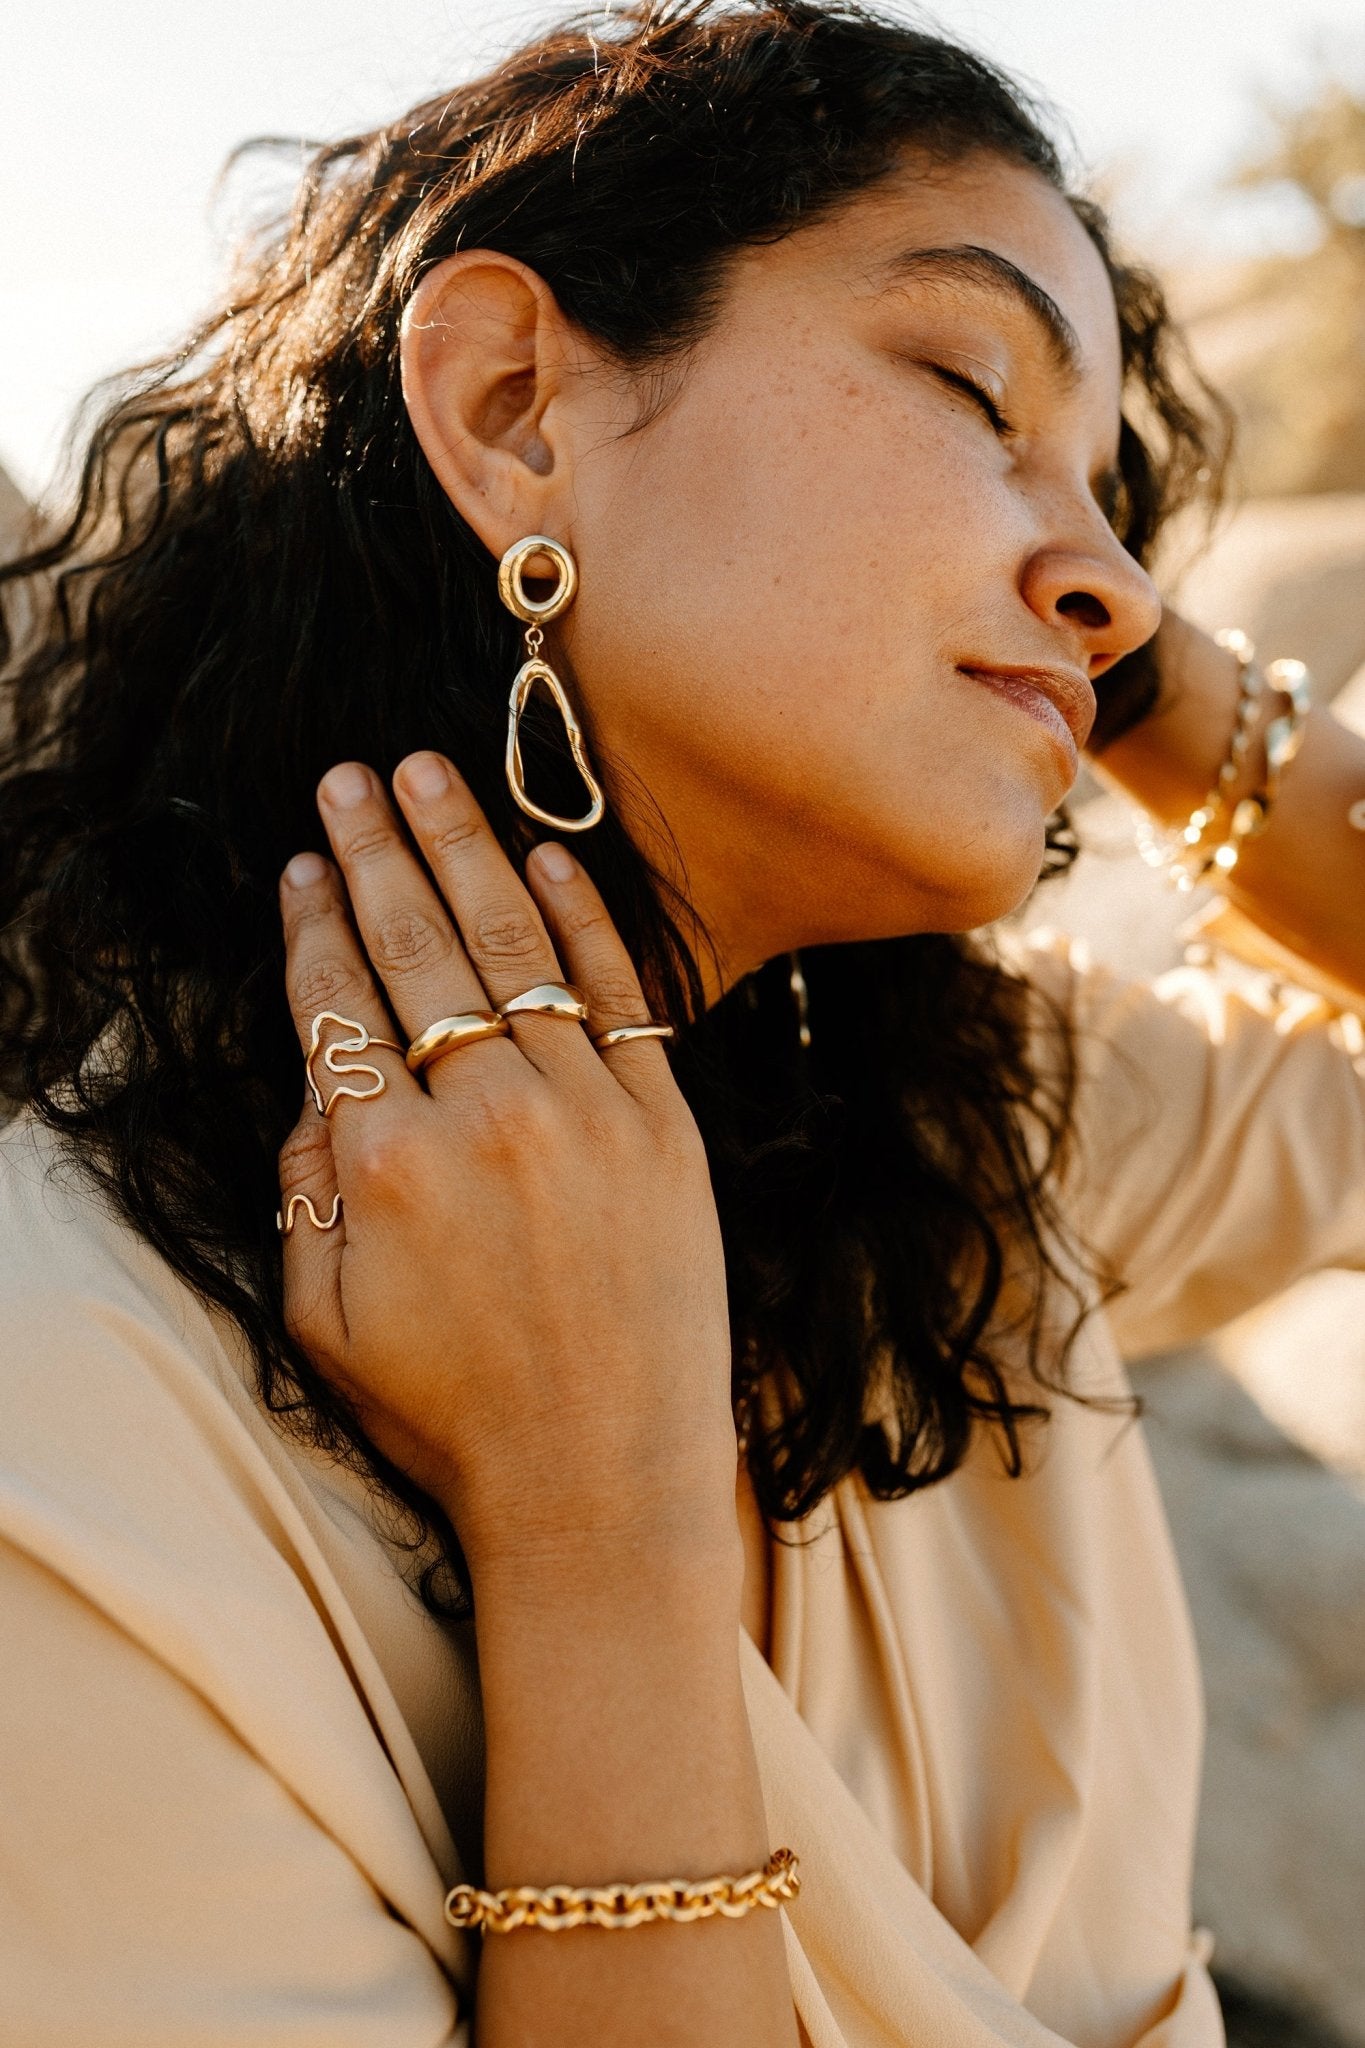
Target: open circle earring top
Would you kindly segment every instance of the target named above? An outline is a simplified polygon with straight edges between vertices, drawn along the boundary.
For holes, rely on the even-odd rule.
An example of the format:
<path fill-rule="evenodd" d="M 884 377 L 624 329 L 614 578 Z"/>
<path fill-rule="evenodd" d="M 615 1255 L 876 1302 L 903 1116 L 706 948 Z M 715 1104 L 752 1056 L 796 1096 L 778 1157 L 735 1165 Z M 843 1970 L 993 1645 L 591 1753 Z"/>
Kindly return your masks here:
<path fill-rule="evenodd" d="M 504 771 L 514 800 L 524 813 L 554 829 L 569 832 L 588 830 L 605 815 L 605 798 L 589 764 L 584 735 L 558 675 L 541 656 L 544 623 L 560 615 L 572 602 L 578 587 L 577 568 L 569 551 L 547 535 L 530 535 L 513 544 L 502 557 L 497 575 L 500 599 L 515 616 L 527 622 L 526 659 L 514 679 L 510 699 Z M 559 709 L 574 760 L 591 797 L 589 809 L 578 819 L 561 816 L 538 806 L 526 791 L 519 739 L 520 719 L 535 683 L 544 683 Z M 549 596 L 538 601 L 527 594 L 524 578 L 527 565 L 537 556 L 547 556 L 555 566 L 558 581 Z"/>
<path fill-rule="evenodd" d="M 577 592 L 578 578 L 576 563 L 566 548 L 548 536 L 531 535 L 513 544 L 502 557 L 498 573 L 499 597 L 508 610 L 530 625 L 541 625 L 557 617 L 570 606 Z M 558 576 L 557 585 L 548 598 L 536 601 L 525 590 L 524 577 L 527 566 L 537 555 L 544 555 L 554 563 Z"/>

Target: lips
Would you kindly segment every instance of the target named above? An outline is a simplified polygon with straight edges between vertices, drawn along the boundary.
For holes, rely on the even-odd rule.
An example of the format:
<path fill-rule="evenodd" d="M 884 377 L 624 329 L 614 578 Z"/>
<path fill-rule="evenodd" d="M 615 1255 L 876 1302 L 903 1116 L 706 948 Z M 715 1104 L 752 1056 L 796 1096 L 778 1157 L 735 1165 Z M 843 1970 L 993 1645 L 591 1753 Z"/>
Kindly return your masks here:
<path fill-rule="evenodd" d="M 1023 665 L 999 665 L 963 661 L 957 665 L 961 672 L 996 688 L 1028 709 L 1027 693 L 1035 692 L 1046 700 L 1060 716 L 1078 750 L 1084 746 L 1093 726 L 1097 710 L 1096 695 L 1088 679 L 1080 670 L 1058 667 Z"/>

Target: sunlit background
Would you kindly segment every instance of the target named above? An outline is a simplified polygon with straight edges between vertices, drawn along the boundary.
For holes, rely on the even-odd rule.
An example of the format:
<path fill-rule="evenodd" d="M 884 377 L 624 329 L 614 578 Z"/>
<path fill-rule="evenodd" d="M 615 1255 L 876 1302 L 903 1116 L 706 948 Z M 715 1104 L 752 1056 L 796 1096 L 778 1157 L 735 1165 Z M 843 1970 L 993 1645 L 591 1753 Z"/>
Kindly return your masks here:
<path fill-rule="evenodd" d="M 1167 586 L 1197 621 L 1247 627 L 1265 655 L 1298 654 L 1311 663 L 1320 700 L 1365 732 L 1365 0 L 942 0 L 927 16 L 1023 74 L 1055 108 L 1128 247 L 1163 273 L 1202 364 L 1233 400 L 1240 428 L 1235 517 L 1189 574 Z M 1135 1371 L 1190 1596 L 1204 1667 L 1210 1727 L 1195 1906 L 1215 1935 L 1232 2048 L 1365 2048 L 1365 1274 L 1316 1275 L 1179 1359 Z M 172 344 L 213 291 L 219 249 L 260 176 L 214 195 L 229 150 L 250 135 L 321 138 L 369 126 L 480 66 L 565 7 L 526 0 L 240 0 L 230 6 L 118 0 L 7 0 L 0 46 L 0 550 L 17 543 L 26 513 L 3 475 L 55 507 L 61 438 L 78 398 L 97 378 Z M 1074 807 L 1084 855 L 1066 881 L 1039 891 L 1027 914 L 1065 926 L 1127 974 L 1154 974 L 1201 949 L 1218 972 L 1244 972 L 1216 900 L 1174 898 L 1134 855 L 1130 807 L 1087 779 Z"/>
<path fill-rule="evenodd" d="M 172 5 L 163 0 L 7 0 L 0 52 L 0 460 L 30 492 L 47 482 L 73 401 L 97 377 L 170 341 L 211 291 L 223 214 L 210 197 L 228 150 L 250 134 L 325 136 L 375 122 L 473 68 L 564 7 L 533 0 L 233 0 L 233 5 Z M 930 16 L 1032 79 L 1058 108 L 1138 246 L 1187 265 L 1304 247 L 1319 230 L 1311 208 L 1291 186 L 1225 190 L 1226 180 L 1272 145 L 1272 110 L 1310 103 L 1331 75 L 1365 87 L 1365 0 L 942 0 Z M 1350 202 L 1365 211 L 1365 187 Z"/>

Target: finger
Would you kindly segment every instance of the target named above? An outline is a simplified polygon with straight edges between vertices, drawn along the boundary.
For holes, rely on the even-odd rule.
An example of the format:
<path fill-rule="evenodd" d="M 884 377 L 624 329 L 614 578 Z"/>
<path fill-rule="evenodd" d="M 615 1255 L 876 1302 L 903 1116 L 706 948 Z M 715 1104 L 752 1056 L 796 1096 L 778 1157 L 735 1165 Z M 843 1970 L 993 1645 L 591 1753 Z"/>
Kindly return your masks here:
<path fill-rule="evenodd" d="M 347 1342 L 340 1283 L 345 1228 L 329 1125 L 317 1116 L 309 1099 L 299 1122 L 286 1140 L 279 1157 L 280 1207 L 286 1328 L 314 1359 L 341 1359 Z"/>
<path fill-rule="evenodd" d="M 616 1026 L 668 1021 L 651 1017 L 634 964 L 596 887 L 580 864 L 558 842 L 546 841 L 536 847 L 527 861 L 528 881 L 538 897 L 573 982 L 583 993 L 590 1007 L 589 1031 L 594 1037 Z M 665 1092 L 671 1097 L 677 1093 L 662 1038 L 632 1040 L 594 1052 L 619 1082 L 640 1100 L 658 1101 Z"/>
<path fill-rule="evenodd" d="M 315 1114 L 320 1107 L 343 1153 L 358 1125 L 361 1112 L 379 1113 L 419 1091 L 398 1050 L 376 1044 L 348 1046 L 347 1039 L 396 1040 L 396 1032 L 351 925 L 338 875 L 319 855 L 297 855 L 281 877 L 280 902 L 286 942 L 286 992 L 305 1060 Z"/>
<path fill-rule="evenodd" d="M 403 836 L 397 816 L 375 774 L 361 763 L 343 763 L 329 771 L 318 788 L 319 810 L 344 876 L 356 924 L 367 955 L 409 1040 L 445 1016 L 490 1008 L 492 1003 L 434 886 Z M 459 1049 L 463 1057 L 510 1059 L 517 1050 L 508 1038 L 475 1040 Z M 424 1078 L 436 1093 L 450 1084 L 451 1053 L 424 1070 Z"/>
<path fill-rule="evenodd" d="M 397 769 L 393 784 L 401 809 L 456 923 L 471 965 L 495 1008 L 538 984 L 563 982 L 565 974 L 537 904 L 504 851 L 463 779 L 444 756 L 426 751 L 409 757 Z M 576 1063 L 585 1071 L 593 1053 L 582 1025 L 560 1018 L 522 1014 L 511 1019 L 517 1044 L 535 1064 L 545 1069 Z"/>

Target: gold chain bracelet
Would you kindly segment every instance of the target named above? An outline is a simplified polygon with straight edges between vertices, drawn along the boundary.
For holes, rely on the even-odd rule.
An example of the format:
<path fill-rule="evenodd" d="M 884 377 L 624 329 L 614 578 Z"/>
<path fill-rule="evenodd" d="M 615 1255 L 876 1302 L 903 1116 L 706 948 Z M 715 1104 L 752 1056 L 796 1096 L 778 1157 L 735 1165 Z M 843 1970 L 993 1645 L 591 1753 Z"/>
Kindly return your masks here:
<path fill-rule="evenodd" d="M 452 1925 L 465 1930 L 507 1933 L 531 1925 L 553 1931 L 590 1925 L 606 1928 L 631 1928 L 657 1919 L 685 1923 L 719 1915 L 736 1920 L 758 1907 L 772 1908 L 798 1895 L 800 1884 L 798 1860 L 792 1849 L 780 1848 L 773 1852 L 764 1868 L 741 1877 L 722 1876 L 695 1882 L 678 1880 L 589 1888 L 556 1886 L 545 1889 L 521 1887 L 489 1892 L 468 1884 L 456 1885 L 445 1898 L 445 1916 Z"/>

